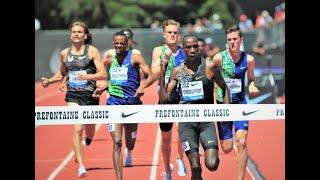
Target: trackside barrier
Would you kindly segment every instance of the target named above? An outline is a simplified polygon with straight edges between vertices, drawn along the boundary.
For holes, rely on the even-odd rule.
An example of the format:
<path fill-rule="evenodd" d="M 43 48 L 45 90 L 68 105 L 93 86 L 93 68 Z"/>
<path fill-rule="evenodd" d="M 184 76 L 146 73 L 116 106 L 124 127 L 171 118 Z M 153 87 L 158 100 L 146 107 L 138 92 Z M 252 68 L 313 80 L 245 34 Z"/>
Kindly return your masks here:
<path fill-rule="evenodd" d="M 35 106 L 35 125 L 53 125 L 76 124 L 96 124 L 119 123 L 147 123 L 170 122 L 197 122 L 220 121 L 258 120 L 285 120 L 285 104 L 200 104 L 189 104 L 187 105 L 118 105 L 108 106 L 104 105 L 92 106 Z"/>

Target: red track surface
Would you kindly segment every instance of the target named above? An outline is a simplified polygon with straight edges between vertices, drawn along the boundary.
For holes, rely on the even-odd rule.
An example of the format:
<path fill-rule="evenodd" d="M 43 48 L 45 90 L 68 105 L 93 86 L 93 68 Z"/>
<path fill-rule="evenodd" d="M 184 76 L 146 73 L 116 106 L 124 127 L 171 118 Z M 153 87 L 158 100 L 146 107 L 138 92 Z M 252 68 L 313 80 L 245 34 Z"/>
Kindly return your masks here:
<path fill-rule="evenodd" d="M 281 120 L 277 121 L 251 121 L 250 126 L 248 140 L 248 151 L 251 158 L 256 163 L 259 170 L 266 179 L 279 180 L 285 179 L 285 150 L 284 146 L 285 142 L 284 130 L 285 121 Z M 46 180 L 72 152 L 72 125 L 59 125 L 57 126 L 39 126 L 35 128 L 35 172 L 37 180 Z M 159 154 L 154 155 L 157 136 L 159 129 L 158 123 L 153 124 L 139 124 L 138 135 L 136 145 L 133 151 L 133 167 L 125 168 L 123 171 L 124 179 L 137 179 L 141 180 L 156 179 L 163 179 L 161 173 L 164 169 L 162 159 L 161 150 L 158 150 Z M 113 167 L 112 158 L 112 140 L 106 129 L 106 125 L 102 124 L 96 132 L 92 145 L 84 147 L 84 159 L 88 174 L 85 179 L 91 180 L 108 179 L 116 179 Z M 220 166 L 216 172 L 209 172 L 204 165 L 203 156 L 201 156 L 202 172 L 204 179 L 226 179 L 231 180 L 236 179 L 236 154 L 234 151 L 227 155 L 220 151 Z M 36 106 L 42 106 L 65 105 L 64 98 L 64 93 L 59 92 L 58 85 L 53 85 L 45 89 L 36 83 L 35 102 Z M 63 180 L 79 179 L 77 176 L 77 165 L 72 157 L 64 166 L 60 166 L 61 170 L 57 172 L 54 179 Z M 186 157 L 184 159 L 188 173 L 184 178 L 177 175 L 177 167 L 175 161 L 177 153 L 177 130 L 174 126 L 173 135 L 171 161 L 174 165 L 173 179 L 190 179 L 191 173 L 188 161 Z M 142 99 L 145 104 L 156 104 L 157 100 L 157 96 L 155 86 L 152 86 L 147 89 L 145 94 Z M 151 178 L 151 171 L 153 167 L 156 170 L 155 177 Z M 248 170 L 245 179 L 248 180 L 253 179 Z M 105 104 L 106 95 L 100 99 L 100 104 Z M 152 165 L 153 156 L 158 157 L 158 161 Z M 123 143 L 123 151 L 125 146 Z"/>

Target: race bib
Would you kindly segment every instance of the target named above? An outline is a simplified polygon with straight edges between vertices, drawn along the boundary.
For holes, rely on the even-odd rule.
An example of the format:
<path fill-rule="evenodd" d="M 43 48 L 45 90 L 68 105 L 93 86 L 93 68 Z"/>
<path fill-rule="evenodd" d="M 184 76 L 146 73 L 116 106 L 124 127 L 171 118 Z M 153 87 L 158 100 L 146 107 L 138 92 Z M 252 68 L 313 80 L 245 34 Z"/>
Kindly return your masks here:
<path fill-rule="evenodd" d="M 241 79 L 228 78 L 224 78 L 225 81 L 229 89 L 231 94 L 237 93 L 241 92 L 241 88 L 242 82 L 241 84 Z"/>
<path fill-rule="evenodd" d="M 181 87 L 183 99 L 184 101 L 188 101 L 199 100 L 204 98 L 203 84 L 202 81 L 194 81 L 192 82 L 187 82 L 181 83 Z"/>
<path fill-rule="evenodd" d="M 79 74 L 87 74 L 85 70 L 80 70 L 82 71 L 69 71 L 68 73 L 69 81 L 69 85 L 73 87 L 77 87 L 86 86 L 88 82 L 87 80 L 78 80 L 77 77 Z"/>
<path fill-rule="evenodd" d="M 109 132 L 113 132 L 115 129 L 115 124 L 113 123 L 111 123 L 107 125 L 108 129 Z"/>
<path fill-rule="evenodd" d="M 128 68 L 126 67 L 116 67 L 118 68 L 114 68 L 110 69 L 110 78 L 112 83 L 115 84 L 119 84 L 127 82 L 128 78 L 127 74 L 128 70 Z"/>

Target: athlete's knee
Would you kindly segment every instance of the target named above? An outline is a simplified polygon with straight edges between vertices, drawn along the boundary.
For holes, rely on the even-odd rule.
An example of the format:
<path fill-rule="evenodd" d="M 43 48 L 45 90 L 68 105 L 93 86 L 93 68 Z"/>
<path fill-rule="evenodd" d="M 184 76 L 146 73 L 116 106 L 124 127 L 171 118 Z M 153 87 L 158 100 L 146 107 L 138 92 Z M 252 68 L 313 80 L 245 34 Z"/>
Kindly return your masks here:
<path fill-rule="evenodd" d="M 122 147 L 122 140 L 120 137 L 119 139 L 115 139 L 114 144 L 114 149 L 118 151 L 120 151 Z"/>
<path fill-rule="evenodd" d="M 216 171 L 218 168 L 220 161 L 218 156 L 214 157 L 205 162 L 206 164 L 206 168 L 207 166 L 208 170 L 212 171 Z"/>
<path fill-rule="evenodd" d="M 73 128 L 73 134 L 76 135 L 81 136 L 83 131 L 83 127 L 81 126 L 77 126 Z"/>
<path fill-rule="evenodd" d="M 246 149 L 246 142 L 245 138 L 240 138 L 242 139 L 237 139 L 235 144 L 238 150 L 242 150 Z"/>
<path fill-rule="evenodd" d="M 222 147 L 222 151 L 225 153 L 230 153 L 233 149 L 233 144 L 231 143 L 224 143 L 220 146 Z"/>
<path fill-rule="evenodd" d="M 131 140 L 126 140 L 126 148 L 129 150 L 133 150 L 133 149 L 135 145 L 135 140 L 137 139 L 129 139 Z"/>

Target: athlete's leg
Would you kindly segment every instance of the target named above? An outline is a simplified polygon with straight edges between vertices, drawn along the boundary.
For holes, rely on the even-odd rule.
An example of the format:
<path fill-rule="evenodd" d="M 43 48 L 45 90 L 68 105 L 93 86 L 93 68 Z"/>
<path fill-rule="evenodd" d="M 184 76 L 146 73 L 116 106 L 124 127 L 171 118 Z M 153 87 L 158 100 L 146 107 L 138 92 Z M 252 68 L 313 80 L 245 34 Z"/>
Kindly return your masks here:
<path fill-rule="evenodd" d="M 218 148 L 218 141 L 216 133 L 215 126 L 214 122 L 201 122 L 199 126 L 200 136 L 199 134 L 200 140 L 200 141 L 205 151 L 205 164 L 207 168 L 211 171 L 216 171 L 219 165 Z"/>
<path fill-rule="evenodd" d="M 112 131 L 110 132 L 113 142 L 113 162 L 117 179 L 118 180 L 122 180 L 122 156 L 121 152 L 122 142 L 122 124 L 116 123 L 118 124 L 114 124 L 114 131 Z"/>
<path fill-rule="evenodd" d="M 181 141 L 179 135 L 179 133 L 177 133 L 177 147 L 178 151 L 177 158 L 178 174 L 178 176 L 186 176 L 187 173 L 185 164 L 183 160 L 184 155 L 184 151 L 182 147 Z M 177 128 L 177 132 L 178 130 L 178 123 L 175 123 Z"/>
<path fill-rule="evenodd" d="M 191 179 L 194 180 L 201 180 L 202 178 L 201 174 L 202 170 L 200 162 L 199 149 L 199 140 L 198 127 L 198 123 L 184 122 L 180 123 L 179 124 L 179 134 L 181 142 L 182 142 L 183 148 L 188 158 L 190 164 L 191 170 Z"/>
<path fill-rule="evenodd" d="M 224 153 L 228 153 L 232 151 L 233 149 L 233 134 L 232 130 L 233 122 L 217 122 L 218 130 L 219 137 L 221 146 Z"/>
<path fill-rule="evenodd" d="M 172 133 L 172 129 L 173 123 L 160 123 L 160 126 L 162 138 L 162 142 L 161 146 L 162 152 L 163 161 L 165 166 L 165 169 L 166 173 L 171 173 L 170 165 L 171 149 Z"/>
<path fill-rule="evenodd" d="M 79 169 L 78 170 L 78 176 L 83 177 L 81 176 L 85 176 L 87 172 L 86 171 L 83 160 L 83 152 L 82 139 L 83 125 L 79 124 L 77 124 L 73 125 L 73 127 L 72 144 L 76 159 L 76 161 L 78 164 Z M 68 102 L 67 105 L 70 106 L 79 106 L 77 103 L 73 102 Z"/>
<path fill-rule="evenodd" d="M 76 159 L 78 163 L 79 167 L 84 167 L 83 156 L 83 147 L 81 141 L 82 141 L 82 137 L 83 125 L 79 124 L 75 124 L 74 126 L 73 124 L 73 136 L 72 140 L 73 144 L 73 148 L 75 153 Z"/>
<path fill-rule="evenodd" d="M 199 152 L 197 151 L 193 152 L 192 152 L 188 154 L 187 155 L 188 159 L 190 163 L 191 171 L 192 171 L 191 180 L 202 180 L 202 174 L 201 176 L 202 170 L 202 168 L 200 163 L 200 159 Z"/>
<path fill-rule="evenodd" d="M 247 147 L 247 139 L 248 131 L 247 126 L 248 128 L 248 122 L 246 121 L 238 121 L 240 122 L 236 122 L 235 127 L 236 131 L 235 136 L 235 144 L 237 148 L 238 174 L 238 180 L 243 180 L 245 175 L 247 163 L 248 156 Z M 246 126 L 241 128 L 238 127 L 242 125 L 238 125 L 241 124 Z"/>
<path fill-rule="evenodd" d="M 132 166 L 132 157 L 131 152 L 134 148 L 136 140 L 137 134 L 138 124 L 136 123 L 132 123 L 134 124 L 124 124 L 125 136 L 126 149 L 125 154 L 126 155 L 125 158 L 124 166 L 128 166 L 126 167 Z"/>
<path fill-rule="evenodd" d="M 137 123 L 134 123 L 130 124 L 124 124 L 125 135 L 125 139 L 126 147 L 129 151 L 132 151 L 134 148 L 136 140 L 137 134 L 138 125 Z"/>
<path fill-rule="evenodd" d="M 85 138 L 86 145 L 90 145 L 95 134 L 95 124 L 88 124 L 84 125 L 84 126 L 86 134 L 86 140 Z"/>

